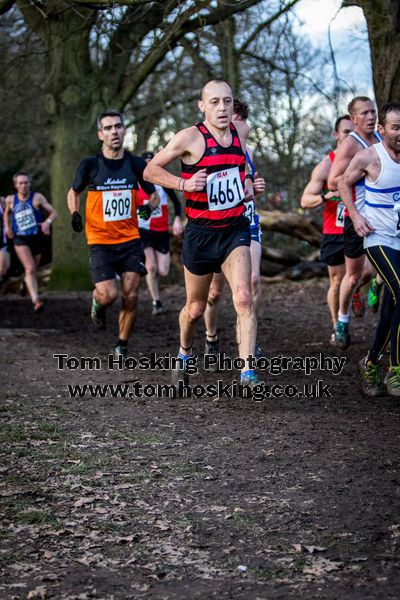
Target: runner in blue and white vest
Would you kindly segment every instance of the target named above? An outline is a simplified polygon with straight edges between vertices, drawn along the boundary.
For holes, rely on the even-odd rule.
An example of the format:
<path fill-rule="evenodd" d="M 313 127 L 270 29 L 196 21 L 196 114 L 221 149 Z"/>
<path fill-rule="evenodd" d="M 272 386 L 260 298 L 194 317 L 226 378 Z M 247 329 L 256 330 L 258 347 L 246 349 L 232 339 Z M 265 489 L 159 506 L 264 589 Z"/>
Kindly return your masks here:
<path fill-rule="evenodd" d="M 57 217 L 57 213 L 52 206 L 41 193 L 31 191 L 31 175 L 23 170 L 14 175 L 13 181 L 16 192 L 5 198 L 4 225 L 7 238 L 12 239 L 15 251 L 24 269 L 24 280 L 35 312 L 42 312 L 43 304 L 38 295 L 37 268 L 40 261 L 42 249 L 42 234 L 49 235 L 51 225 Z M 43 220 L 42 209 L 49 215 Z"/>
<path fill-rule="evenodd" d="M 384 105 L 379 112 L 379 131 L 383 138 L 381 142 L 356 154 L 339 183 L 339 191 L 358 235 L 363 237 L 363 243 L 366 254 L 372 265 L 384 280 L 388 301 L 382 304 L 381 314 L 373 346 L 366 357 L 359 362 L 363 380 L 363 391 L 371 395 L 381 395 L 384 391 L 379 372 L 379 361 L 390 338 L 391 342 L 391 364 L 385 380 L 388 393 L 395 396 L 400 396 L 400 102 L 391 102 Z M 352 202 L 351 187 L 360 177 L 365 177 L 365 201 L 361 210 Z"/>
<path fill-rule="evenodd" d="M 360 289 L 370 280 L 373 273 L 373 269 L 365 257 L 362 241 L 355 231 L 350 218 L 346 213 L 344 225 L 344 242 L 346 273 L 341 283 L 338 322 L 336 328 L 336 345 L 345 350 L 350 344 L 349 324 L 350 318 L 350 303 L 356 316 L 361 316 L 366 311 Z M 363 149 L 378 143 L 380 139 L 379 133 L 375 132 L 376 116 L 376 109 L 374 103 L 366 96 L 357 96 L 351 100 L 348 106 L 348 111 L 354 126 L 354 130 L 346 139 L 336 153 L 335 160 L 330 172 L 328 183 L 329 191 L 337 191 L 338 182 L 354 156 Z M 356 203 L 359 210 L 362 210 L 364 192 L 363 177 L 359 181 L 355 182 L 352 191 L 352 201 Z"/>

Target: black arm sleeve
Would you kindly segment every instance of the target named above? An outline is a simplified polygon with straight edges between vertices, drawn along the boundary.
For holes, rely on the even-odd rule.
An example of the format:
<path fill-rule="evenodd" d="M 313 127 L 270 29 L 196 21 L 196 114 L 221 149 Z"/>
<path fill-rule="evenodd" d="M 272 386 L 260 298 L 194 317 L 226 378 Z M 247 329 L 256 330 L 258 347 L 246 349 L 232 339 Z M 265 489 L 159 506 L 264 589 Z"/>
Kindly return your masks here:
<path fill-rule="evenodd" d="M 163 190 L 164 189 L 172 203 L 173 203 L 175 213 L 174 216 L 177 217 L 181 217 L 182 213 L 182 209 L 177 195 L 173 189 L 165 188 L 164 186 Z"/>
<path fill-rule="evenodd" d="M 130 156 L 132 169 L 134 172 L 137 178 L 141 188 L 145 191 L 146 194 L 150 195 L 155 192 L 155 188 L 153 184 L 148 182 L 143 179 L 143 171 L 147 165 L 143 158 L 136 156 L 131 154 Z"/>
<path fill-rule="evenodd" d="M 78 193 L 81 193 L 91 182 L 92 178 L 96 175 L 97 171 L 97 158 L 94 156 L 81 160 L 78 166 L 72 185 L 72 189 Z"/>

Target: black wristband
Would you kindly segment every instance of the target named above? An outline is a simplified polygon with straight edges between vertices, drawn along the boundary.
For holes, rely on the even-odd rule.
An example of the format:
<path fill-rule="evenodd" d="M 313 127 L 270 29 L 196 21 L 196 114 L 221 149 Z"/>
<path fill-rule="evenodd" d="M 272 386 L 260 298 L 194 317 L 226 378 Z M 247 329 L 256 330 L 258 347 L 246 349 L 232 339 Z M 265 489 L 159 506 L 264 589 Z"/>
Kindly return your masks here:
<path fill-rule="evenodd" d="M 253 183 L 254 181 L 254 176 L 252 174 L 248 173 L 246 174 L 244 179 L 246 180 L 247 178 L 251 180 Z"/>
<path fill-rule="evenodd" d="M 321 197 L 324 202 L 328 200 L 327 199 L 325 196 L 325 192 L 322 191 L 320 194 Z"/>

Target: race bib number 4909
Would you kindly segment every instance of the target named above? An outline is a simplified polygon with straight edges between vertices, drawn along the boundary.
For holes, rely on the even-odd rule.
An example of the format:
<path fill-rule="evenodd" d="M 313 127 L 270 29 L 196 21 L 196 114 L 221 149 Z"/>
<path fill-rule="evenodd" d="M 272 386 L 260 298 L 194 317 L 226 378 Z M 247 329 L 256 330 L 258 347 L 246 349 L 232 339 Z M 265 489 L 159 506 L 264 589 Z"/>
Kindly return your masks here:
<path fill-rule="evenodd" d="M 242 184 L 240 179 L 240 175 L 238 167 L 234 167 L 225 170 L 210 174 L 207 178 L 207 190 L 208 206 L 209 210 L 225 210 L 235 206 L 244 200 L 245 196 Z"/>
<path fill-rule="evenodd" d="M 103 208 L 103 217 L 104 221 L 117 221 L 131 218 L 132 200 L 130 190 L 123 190 L 119 191 L 114 191 L 102 192 Z"/>

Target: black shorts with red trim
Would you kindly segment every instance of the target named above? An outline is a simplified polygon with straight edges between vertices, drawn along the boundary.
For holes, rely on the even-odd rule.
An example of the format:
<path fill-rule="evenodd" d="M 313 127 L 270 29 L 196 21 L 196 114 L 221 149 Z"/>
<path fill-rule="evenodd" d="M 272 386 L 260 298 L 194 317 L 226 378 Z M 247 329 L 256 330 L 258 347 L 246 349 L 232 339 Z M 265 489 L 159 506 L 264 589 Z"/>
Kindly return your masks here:
<path fill-rule="evenodd" d="M 344 249 L 344 241 L 343 234 L 324 234 L 322 240 L 320 251 L 320 256 L 322 262 L 329 266 L 338 266 L 344 264 L 345 260 Z"/>
<path fill-rule="evenodd" d="M 154 231 L 143 229 L 139 229 L 141 241 L 142 241 L 144 248 L 152 247 L 154 250 L 163 254 L 168 254 L 170 251 L 170 236 L 168 231 Z"/>
<path fill-rule="evenodd" d="M 344 251 L 346 257 L 355 259 L 360 257 L 364 254 L 363 239 L 362 237 L 358 236 L 354 228 L 352 221 L 349 216 L 345 216 L 344 225 Z"/>
<path fill-rule="evenodd" d="M 184 266 L 192 273 L 196 275 L 204 275 L 221 271 L 221 266 L 231 252 L 236 248 L 241 246 L 245 246 L 249 247 L 251 242 L 250 230 L 247 218 L 244 224 L 232 229 L 228 228 L 217 229 L 211 228 L 206 228 L 189 223 L 186 227 L 184 233 L 182 256 Z"/>
<path fill-rule="evenodd" d="M 141 275 L 146 275 L 147 271 L 145 267 L 145 257 L 143 247 L 140 239 L 136 239 L 118 244 L 96 244 L 90 245 L 90 268 L 92 279 L 95 284 L 103 281 L 115 279 L 116 274 L 121 275 L 126 272 L 135 272 Z"/>

